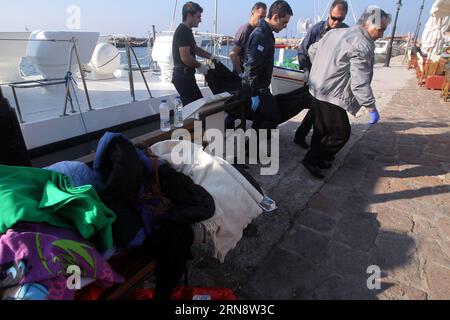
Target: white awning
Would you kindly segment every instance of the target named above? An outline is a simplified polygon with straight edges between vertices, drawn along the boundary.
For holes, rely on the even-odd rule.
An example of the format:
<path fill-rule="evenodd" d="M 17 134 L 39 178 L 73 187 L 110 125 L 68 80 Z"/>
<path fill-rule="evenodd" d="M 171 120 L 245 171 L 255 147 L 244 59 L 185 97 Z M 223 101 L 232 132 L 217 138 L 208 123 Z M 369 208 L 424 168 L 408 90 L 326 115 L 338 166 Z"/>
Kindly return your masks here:
<path fill-rule="evenodd" d="M 450 0 L 437 0 L 433 5 L 430 13 L 430 17 L 425 27 L 422 37 L 422 45 L 423 51 L 427 53 L 432 60 L 437 60 L 438 56 L 441 52 L 445 43 L 449 40 L 444 36 L 449 29 L 450 25 Z"/>

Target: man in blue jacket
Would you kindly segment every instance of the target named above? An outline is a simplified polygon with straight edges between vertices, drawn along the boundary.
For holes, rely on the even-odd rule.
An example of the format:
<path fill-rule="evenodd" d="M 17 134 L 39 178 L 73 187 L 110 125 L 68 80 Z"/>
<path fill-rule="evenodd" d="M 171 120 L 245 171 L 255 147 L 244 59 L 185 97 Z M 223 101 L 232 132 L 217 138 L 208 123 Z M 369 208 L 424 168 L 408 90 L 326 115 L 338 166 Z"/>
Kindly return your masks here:
<path fill-rule="evenodd" d="M 275 99 L 271 93 L 269 88 L 271 83 L 274 63 L 275 43 L 273 32 L 278 33 L 287 27 L 293 12 L 289 4 L 285 1 L 275 1 L 270 8 L 268 15 L 265 19 L 261 19 L 258 26 L 251 35 L 247 43 L 246 57 L 244 67 L 244 74 L 243 85 L 244 91 L 252 100 L 251 108 L 253 112 L 252 116 L 254 129 L 275 129 L 279 123 L 280 115 Z"/>
<path fill-rule="evenodd" d="M 330 30 L 340 28 L 349 28 L 343 21 L 344 21 L 348 12 L 348 3 L 344 0 L 335 0 L 331 6 L 328 18 L 326 21 L 322 21 L 313 26 L 304 39 L 298 51 L 299 69 L 303 70 L 309 74 L 312 65 L 308 53 L 310 46 L 317 42 Z M 305 140 L 313 126 L 314 118 L 314 113 L 312 109 L 310 109 L 303 121 L 301 125 L 296 131 L 294 142 L 303 148 L 308 150 L 309 146 Z"/>

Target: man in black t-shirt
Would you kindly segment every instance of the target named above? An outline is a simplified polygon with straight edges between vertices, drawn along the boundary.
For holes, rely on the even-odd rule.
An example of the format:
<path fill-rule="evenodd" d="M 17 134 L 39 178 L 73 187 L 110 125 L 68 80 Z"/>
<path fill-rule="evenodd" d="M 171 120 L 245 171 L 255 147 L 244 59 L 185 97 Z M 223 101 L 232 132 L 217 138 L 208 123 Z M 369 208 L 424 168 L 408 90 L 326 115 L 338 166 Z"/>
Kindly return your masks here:
<path fill-rule="evenodd" d="M 246 51 L 246 45 L 249 38 L 251 34 L 255 29 L 258 25 L 258 22 L 266 17 L 267 12 L 267 8 L 266 4 L 261 2 L 257 2 L 252 8 L 250 21 L 246 24 L 242 25 L 238 30 L 235 35 L 234 42 L 234 46 L 230 54 L 230 58 L 233 64 L 233 72 L 238 75 L 242 75 L 244 69 L 243 67 L 245 59 Z"/>
<path fill-rule="evenodd" d="M 182 8 L 183 22 L 177 28 L 173 37 L 172 53 L 173 53 L 174 66 L 172 82 L 179 93 L 184 106 L 199 99 L 203 98 L 200 90 L 196 82 L 195 75 L 196 69 L 201 73 L 206 74 L 208 70 L 207 66 L 201 63 L 196 60 L 196 55 L 211 60 L 218 60 L 218 57 L 213 55 L 197 46 L 192 32 L 192 28 L 197 28 L 201 20 L 203 9 L 197 3 L 191 2 L 187 2 Z"/>

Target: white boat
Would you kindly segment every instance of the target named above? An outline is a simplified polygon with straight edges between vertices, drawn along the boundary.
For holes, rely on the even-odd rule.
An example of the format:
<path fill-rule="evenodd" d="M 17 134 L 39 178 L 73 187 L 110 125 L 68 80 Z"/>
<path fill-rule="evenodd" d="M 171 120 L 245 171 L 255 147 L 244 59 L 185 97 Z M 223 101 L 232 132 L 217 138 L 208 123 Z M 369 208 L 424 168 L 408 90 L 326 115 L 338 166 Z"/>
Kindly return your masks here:
<path fill-rule="evenodd" d="M 298 64 L 298 58 L 287 60 L 285 60 L 285 51 L 287 47 L 282 45 L 278 45 L 277 47 L 279 50 L 279 57 L 274 66 L 271 86 L 271 90 L 273 95 L 284 94 L 289 93 L 296 90 L 304 87 L 307 80 L 307 76 L 303 70 L 299 70 Z"/>
<path fill-rule="evenodd" d="M 64 78 L 68 70 L 69 59 L 73 45 L 70 41 L 72 38 L 76 38 L 79 53 L 82 65 L 90 62 L 93 53 L 100 35 L 98 32 L 84 32 L 62 31 L 33 31 L 30 36 L 27 47 L 26 56 L 29 62 L 35 66 L 44 79 L 60 78 Z M 74 55 L 70 65 L 71 70 L 75 70 L 77 62 Z M 42 41 L 34 41 L 36 40 L 44 40 Z"/>
<path fill-rule="evenodd" d="M 92 64 L 95 59 L 91 57 L 98 41 L 99 33 L 45 32 L 40 31 L 31 33 L 31 41 L 21 41 L 20 50 L 14 50 L 15 56 L 11 53 L 7 56 L 9 69 L 14 60 L 18 75 L 18 62 L 24 56 L 41 73 L 39 76 L 23 77 L 7 84 L 3 83 L 2 89 L 5 96 L 16 110 L 20 110 L 21 126 L 27 148 L 34 154 L 40 154 L 42 150 L 50 150 L 54 147 L 64 146 L 81 141 L 88 135 L 95 135 L 112 128 L 132 126 L 134 124 L 157 119 L 159 112 L 158 107 L 161 99 L 172 100 L 178 95 L 172 83 L 162 81 L 151 72 L 144 72 L 145 81 L 140 71 L 131 71 L 132 80 L 130 80 L 128 72 L 120 72 L 119 76 L 101 80 L 85 80 L 86 88 L 77 74 L 79 70 L 75 53 L 72 51 L 72 62 L 69 69 L 69 57 L 71 53 L 71 42 L 58 42 L 76 37 L 80 60 L 84 69 L 90 60 Z M 66 92 L 64 83 L 54 86 L 41 86 L 43 78 L 64 78 L 70 68 L 75 82 L 70 83 L 73 111 L 65 102 Z M 200 82 L 200 87 L 204 96 L 212 96 L 211 91 Z M 0 65 L 0 75 L 4 71 Z M 0 57 L 3 57 L 3 50 Z"/>
<path fill-rule="evenodd" d="M 171 81 L 174 64 L 172 55 L 173 33 L 175 32 L 169 31 L 165 34 L 157 37 L 151 54 L 153 62 L 156 63 L 160 71 L 160 79 L 163 81 Z M 198 46 L 201 47 L 204 40 L 211 38 L 207 38 L 206 34 L 194 33 L 194 38 Z M 199 79 L 203 79 L 200 76 Z"/>
<path fill-rule="evenodd" d="M 284 94 L 292 92 L 305 86 L 306 80 L 306 76 L 304 72 L 299 70 L 277 66 L 275 66 L 273 70 L 272 85 L 271 83 L 272 91 L 272 95 Z"/>
<path fill-rule="evenodd" d="M 380 39 L 375 42 L 375 54 L 377 55 L 386 56 L 388 51 L 389 44 L 389 40 L 384 40 Z M 393 43 L 392 52 L 391 56 L 394 57 L 404 54 L 404 49 L 402 49 L 402 45 L 399 41 L 394 41 Z"/>
<path fill-rule="evenodd" d="M 27 47 L 27 43 L 23 41 L 17 41 L 20 39 L 28 39 L 30 32 L 0 32 L 0 83 L 4 83 L 12 81 L 16 81 L 21 78 L 19 68 L 20 63 L 21 59 L 25 55 Z"/>
<path fill-rule="evenodd" d="M 2 88 L 4 95 L 17 110 L 27 148 L 33 156 L 47 153 L 51 150 L 67 147 L 100 135 L 106 130 L 122 130 L 157 120 L 159 116 L 159 104 L 162 99 L 173 100 L 178 94 L 170 80 L 172 71 L 172 35 L 157 37 L 152 52 L 153 59 L 164 72 L 161 73 L 165 81 L 161 81 L 160 74 L 151 70 L 141 71 L 133 67 L 131 72 L 121 69 L 113 70 L 117 64 L 117 51 L 107 49 L 106 38 L 95 32 L 38 31 L 9 37 L 19 37 L 24 40 L 30 37 L 30 41 L 18 41 L 15 49 L 0 40 L 0 45 L 7 46 L 7 50 L 0 51 L 1 58 L 9 49 L 12 53 L 4 56 L 8 59 L 7 67 L 15 66 L 16 77 L 12 83 L 3 84 Z M 304 85 L 304 75 L 297 71 L 275 68 L 273 89 L 275 94 L 289 92 Z M 40 75 L 17 79 L 18 62 L 23 57 L 33 64 L 34 68 L 40 71 Z M 55 78 L 63 79 L 70 69 L 76 82 L 69 82 L 70 100 L 64 84 L 43 86 L 42 79 Z M 204 96 L 209 97 L 213 95 L 201 76 L 197 75 L 198 84 Z M 196 41 L 200 44 L 202 40 L 213 38 L 211 34 L 196 34 Z M 80 59 L 83 75 L 87 71 L 85 80 L 78 77 L 80 67 L 76 58 Z M 67 41 L 76 37 L 78 55 L 73 49 L 72 44 Z M 97 69 L 103 66 L 107 71 Z M 97 56 L 91 57 L 94 51 Z M 69 58 L 72 54 L 72 59 L 69 64 Z M 98 50 L 101 45 L 106 47 Z"/>

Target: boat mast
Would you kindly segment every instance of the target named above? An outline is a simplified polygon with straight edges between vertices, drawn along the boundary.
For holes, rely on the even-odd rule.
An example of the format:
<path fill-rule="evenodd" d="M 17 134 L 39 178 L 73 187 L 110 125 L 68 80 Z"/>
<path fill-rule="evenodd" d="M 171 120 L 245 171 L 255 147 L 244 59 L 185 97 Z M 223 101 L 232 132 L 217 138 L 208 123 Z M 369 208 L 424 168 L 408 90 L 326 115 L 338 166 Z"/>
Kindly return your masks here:
<path fill-rule="evenodd" d="M 173 28 L 175 20 L 177 6 L 177 2 L 179 1 L 175 0 L 175 3 L 173 13 L 171 22 L 170 31 L 173 31 Z"/>
<path fill-rule="evenodd" d="M 215 0 L 215 10 L 214 27 L 214 32 L 216 36 L 218 33 L 218 0 Z"/>
<path fill-rule="evenodd" d="M 331 5 L 331 1 L 333 0 L 329 0 L 328 4 L 327 4 L 323 13 L 321 17 L 322 19 L 323 21 L 325 16 L 325 15 L 327 12 L 328 7 Z"/>
<path fill-rule="evenodd" d="M 218 0 L 215 0 L 215 9 L 214 26 L 214 39 L 215 37 L 213 53 L 215 56 L 217 53 L 217 48 L 216 41 L 218 40 L 217 36 L 218 38 Z"/>
<path fill-rule="evenodd" d="M 421 24 L 421 18 L 424 7 L 425 0 L 422 0 L 422 4 L 420 8 L 419 17 L 418 19 L 416 28 L 413 39 L 413 45 L 416 42 L 419 35 L 419 32 Z"/>
<path fill-rule="evenodd" d="M 388 67 L 390 66 L 391 54 L 392 56 L 393 43 L 397 26 L 397 23 L 399 15 L 400 10 L 402 6 L 402 0 L 398 0 L 397 5 L 397 11 L 394 23 L 390 40 L 388 47 L 387 55 L 385 65 L 383 66 Z"/>
<path fill-rule="evenodd" d="M 355 23 L 355 24 L 357 23 L 357 19 L 355 13 L 353 5 L 351 1 L 352 0 L 348 0 L 352 13 Z"/>

